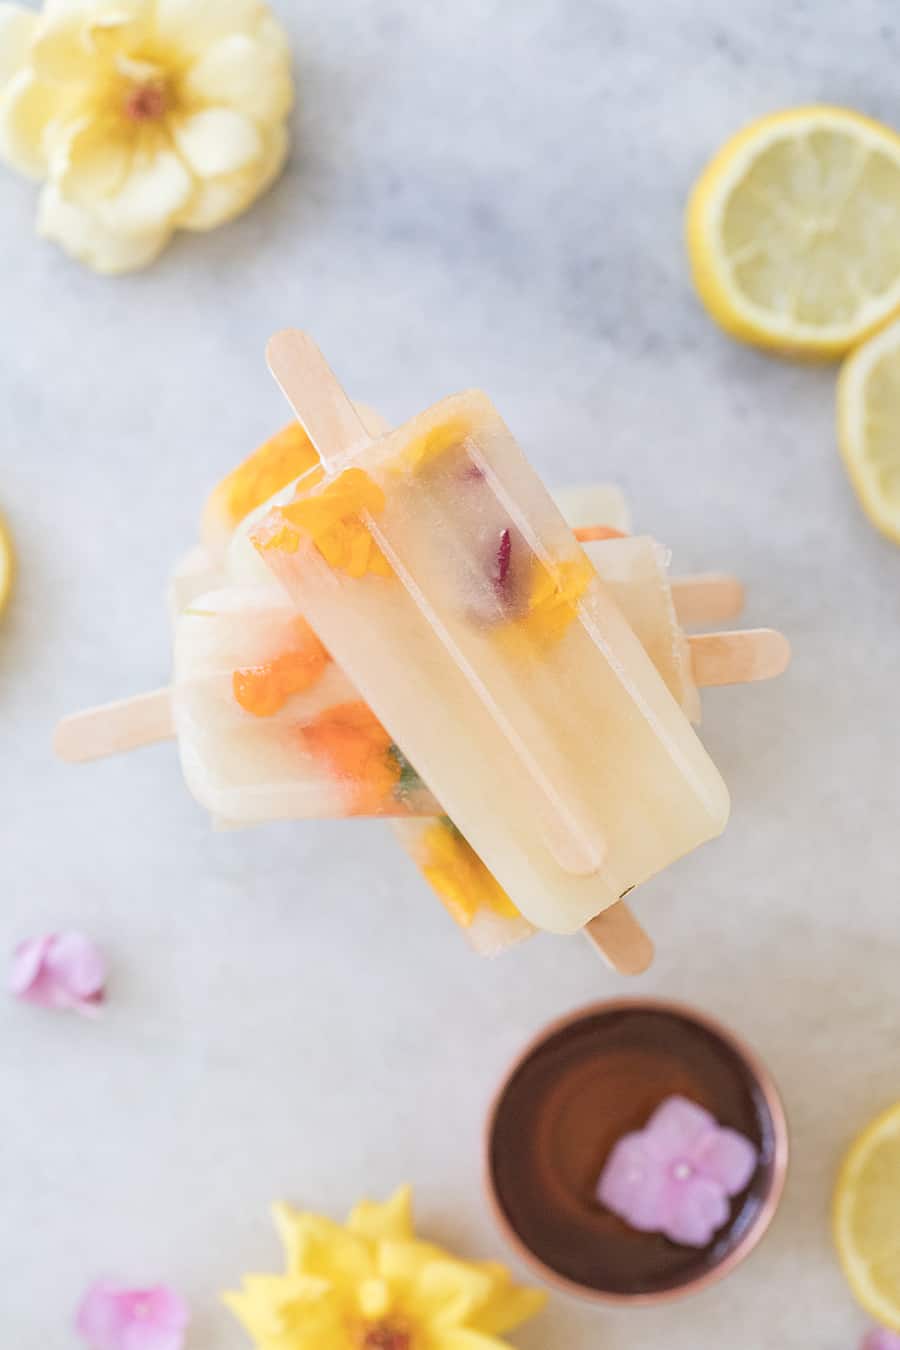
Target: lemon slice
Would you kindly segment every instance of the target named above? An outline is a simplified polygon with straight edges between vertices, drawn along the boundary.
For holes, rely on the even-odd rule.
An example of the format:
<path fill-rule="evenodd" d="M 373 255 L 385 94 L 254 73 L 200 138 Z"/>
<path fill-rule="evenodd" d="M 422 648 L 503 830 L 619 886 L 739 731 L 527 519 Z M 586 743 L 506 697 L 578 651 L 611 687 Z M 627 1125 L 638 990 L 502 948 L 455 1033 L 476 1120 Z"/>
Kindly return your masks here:
<path fill-rule="evenodd" d="M 850 356 L 844 364 L 839 377 L 837 399 L 839 444 L 849 475 L 862 505 L 873 524 L 887 536 L 900 544 L 900 323 L 894 323 L 873 337 Z"/>
<path fill-rule="evenodd" d="M 856 1298 L 876 1322 L 900 1332 L 900 1102 L 873 1121 L 854 1143 L 840 1171 L 834 1199 L 834 1235 L 842 1266 Z"/>
<path fill-rule="evenodd" d="M 14 552 L 10 533 L 1 516 L 0 518 L 0 614 L 5 608 L 11 592 L 14 572 Z"/>
<path fill-rule="evenodd" d="M 839 355 L 887 321 L 900 307 L 900 136 L 876 122 L 844 109 L 821 106 L 788 110 L 753 123 L 727 143 L 711 161 L 693 190 L 687 213 L 687 239 L 692 269 L 699 294 L 713 318 L 735 337 L 769 348 L 821 356 Z"/>

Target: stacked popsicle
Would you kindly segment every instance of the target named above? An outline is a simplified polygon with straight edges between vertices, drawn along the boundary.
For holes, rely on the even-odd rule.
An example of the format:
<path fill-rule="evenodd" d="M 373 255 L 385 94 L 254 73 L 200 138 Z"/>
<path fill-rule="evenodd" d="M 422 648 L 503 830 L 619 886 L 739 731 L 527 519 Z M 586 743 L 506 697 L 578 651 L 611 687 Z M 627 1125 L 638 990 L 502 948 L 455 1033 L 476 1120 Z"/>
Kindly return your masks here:
<path fill-rule="evenodd" d="M 624 506 L 615 492 L 601 488 L 561 503 L 576 531 L 568 526 L 487 399 L 475 393 L 448 400 L 392 434 L 374 414 L 354 410 L 313 344 L 299 334 L 282 334 L 270 347 L 270 361 L 308 434 L 290 427 L 219 486 L 205 511 L 201 546 L 178 571 L 172 588 L 175 616 L 175 680 L 171 690 L 66 719 L 56 745 L 65 758 L 84 759 L 176 732 L 187 782 L 198 800 L 225 823 L 359 814 L 392 816 L 399 837 L 479 950 L 497 950 L 538 928 L 567 933 L 586 926 L 615 966 L 635 970 L 649 958 L 648 941 L 619 901 L 631 888 L 723 830 L 729 809 L 725 786 L 689 724 L 699 713 L 697 685 L 760 678 L 785 668 L 787 644 L 770 630 L 687 639 L 680 623 L 725 618 L 740 607 L 740 586 L 722 576 L 670 584 L 664 551 L 653 540 L 624 537 Z"/>

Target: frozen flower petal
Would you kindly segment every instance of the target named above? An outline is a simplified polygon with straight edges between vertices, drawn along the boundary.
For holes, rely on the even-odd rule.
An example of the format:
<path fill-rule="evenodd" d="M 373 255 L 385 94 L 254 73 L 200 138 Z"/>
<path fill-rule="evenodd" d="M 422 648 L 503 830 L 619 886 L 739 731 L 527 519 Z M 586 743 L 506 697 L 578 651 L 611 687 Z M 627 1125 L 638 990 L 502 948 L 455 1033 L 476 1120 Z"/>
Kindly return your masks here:
<path fill-rule="evenodd" d="M 168 225 L 144 233 L 123 235 L 106 227 L 88 211 L 63 199 L 54 184 L 47 184 L 41 195 L 38 218 L 38 231 L 41 236 L 58 244 L 71 256 L 101 273 L 114 275 L 135 271 L 152 263 L 163 250 L 171 237 L 172 228 Z"/>
<path fill-rule="evenodd" d="M 190 1319 L 187 1305 L 175 1291 L 165 1286 L 142 1289 L 131 1289 L 110 1281 L 98 1281 L 88 1289 L 76 1314 L 75 1327 L 79 1335 L 85 1339 L 91 1350 L 180 1350 L 184 1343 L 184 1335 Z"/>
<path fill-rule="evenodd" d="M 217 42 L 195 63 L 185 79 L 185 90 L 191 100 L 203 104 L 232 108 L 258 123 L 267 124 L 285 118 L 292 107 L 293 93 L 289 65 L 280 43 L 265 41 L 242 34 L 234 34 Z"/>
<path fill-rule="evenodd" d="M 638 1231 L 659 1232 L 667 1221 L 670 1213 L 668 1187 L 665 1171 L 647 1149 L 644 1132 L 625 1135 L 614 1147 L 603 1170 L 597 1190 L 597 1197 L 600 1202 Z"/>
<path fill-rule="evenodd" d="M 664 1101 L 651 1118 L 644 1131 L 647 1150 L 654 1156 L 664 1161 L 671 1160 L 691 1150 L 704 1136 L 717 1128 L 715 1118 L 699 1105 L 681 1096 L 673 1095 Z"/>
<path fill-rule="evenodd" d="M 88 1014 L 95 1011 L 103 996 L 106 973 L 105 961 L 94 944 L 80 933 L 59 934 L 25 940 L 15 949 L 10 984 L 11 991 L 20 999 L 46 1008 L 69 1008 Z"/>
<path fill-rule="evenodd" d="M 261 157 L 263 146 L 262 137 L 256 125 L 240 113 L 228 108 L 208 108 L 175 124 L 174 133 L 179 151 L 195 174 L 204 180 L 238 172 Z"/>
<path fill-rule="evenodd" d="M 747 1138 L 736 1131 L 726 1128 L 717 1128 L 702 1138 L 693 1148 L 691 1159 L 700 1174 L 720 1185 L 727 1195 L 735 1196 L 748 1185 L 756 1169 L 759 1155 L 757 1149 Z"/>
<path fill-rule="evenodd" d="M 706 1246 L 710 1242 L 716 1231 L 726 1223 L 729 1215 L 729 1203 L 721 1187 L 714 1182 L 700 1177 L 695 1177 L 690 1182 L 670 1191 L 669 1200 L 669 1214 L 661 1231 L 673 1241 L 679 1244 L 700 1247 Z"/>

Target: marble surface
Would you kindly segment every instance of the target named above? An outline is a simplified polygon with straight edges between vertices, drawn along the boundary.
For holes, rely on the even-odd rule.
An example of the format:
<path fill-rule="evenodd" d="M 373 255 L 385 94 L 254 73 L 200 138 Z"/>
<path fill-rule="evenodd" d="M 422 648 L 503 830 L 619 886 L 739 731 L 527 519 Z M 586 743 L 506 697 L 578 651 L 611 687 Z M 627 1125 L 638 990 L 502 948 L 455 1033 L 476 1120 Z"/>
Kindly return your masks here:
<path fill-rule="evenodd" d="M 795 1150 L 785 1203 L 769 1239 L 731 1280 L 691 1302 L 645 1312 L 603 1312 L 560 1297 L 517 1341 L 525 1349 L 694 1350 L 698 1347 L 844 1350 L 864 1328 L 833 1260 L 827 1227 L 829 1193 L 840 1152 L 868 1117 L 900 1094 L 897 889 L 899 553 L 871 532 L 856 506 L 834 450 L 833 371 L 780 363 L 730 343 L 707 321 L 691 292 L 680 235 L 687 188 L 718 141 L 747 119 L 783 105 L 827 99 L 895 120 L 899 33 L 892 0 L 642 0 L 461 0 L 445 7 L 395 0 L 280 3 L 295 44 L 301 93 L 290 172 L 253 214 L 211 237 L 181 239 L 149 274 L 112 282 L 90 276 L 33 236 L 34 188 L 2 174 L 3 325 L 0 329 L 0 500 L 17 536 L 22 573 L 0 636 L 1 952 L 24 934 L 77 924 L 102 941 L 114 967 L 107 1013 L 95 1024 L 0 1002 L 0 1299 L 6 1344 L 25 1350 L 74 1345 L 70 1314 L 84 1283 L 102 1272 L 175 1281 L 196 1308 L 192 1350 L 237 1350 L 245 1341 L 215 1298 L 245 1270 L 277 1261 L 266 1205 L 277 1197 L 340 1214 L 359 1195 L 414 1180 L 424 1231 L 485 1255 L 506 1255 L 480 1192 L 480 1140 L 485 1105 L 508 1060 L 545 1020 L 622 988 L 580 942 L 544 938 L 491 965 L 473 959 L 383 828 L 374 823 L 280 826 L 216 835 L 186 793 L 171 746 L 75 771 L 53 761 L 49 734 L 60 713 L 164 682 L 169 654 L 161 587 L 170 562 L 190 541 L 209 484 L 286 417 L 260 356 L 265 336 L 287 322 L 313 329 L 352 390 L 395 420 L 473 382 L 489 390 L 548 480 L 615 479 L 632 495 L 637 523 L 670 543 L 679 569 L 731 567 L 748 582 L 748 621 L 782 626 L 794 643 L 794 669 L 781 683 L 709 695 L 703 736 L 733 788 L 734 817 L 726 836 L 643 888 L 635 905 L 659 941 L 658 965 L 632 989 L 691 1001 L 727 1020 L 758 1048 L 783 1086 Z"/>

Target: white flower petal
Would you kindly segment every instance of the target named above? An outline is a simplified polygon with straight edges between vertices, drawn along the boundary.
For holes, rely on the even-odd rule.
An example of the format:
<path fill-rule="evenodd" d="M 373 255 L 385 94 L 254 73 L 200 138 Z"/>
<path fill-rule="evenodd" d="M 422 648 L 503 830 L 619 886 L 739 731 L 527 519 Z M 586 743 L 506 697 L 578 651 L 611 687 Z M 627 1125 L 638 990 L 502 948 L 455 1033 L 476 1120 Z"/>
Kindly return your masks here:
<path fill-rule="evenodd" d="M 91 81 L 98 75 L 98 58 L 111 56 L 117 51 L 130 49 L 143 37 L 152 9 L 152 0 L 66 0 L 65 4 L 57 0 L 55 4 L 48 4 L 40 20 L 35 34 L 32 52 L 33 66 L 42 78 L 68 84 Z"/>
<path fill-rule="evenodd" d="M 271 13 L 266 13 L 258 25 L 256 32 L 257 39 L 280 50 L 290 64 L 292 58 L 292 50 L 288 36 L 283 26 L 274 17 Z"/>
<path fill-rule="evenodd" d="M 147 266 L 161 253 L 170 238 L 171 230 L 168 226 L 141 234 L 122 235 L 106 229 L 91 213 L 63 199 L 54 184 L 48 184 L 41 194 L 38 217 L 38 234 L 58 244 L 72 257 L 101 273 L 113 275 L 134 271 Z"/>
<path fill-rule="evenodd" d="M 118 191 L 94 202 L 91 212 L 101 225 L 115 234 L 150 234 L 171 225 L 190 199 L 193 188 L 191 176 L 176 152 L 161 146 L 134 152 L 127 175 Z"/>
<path fill-rule="evenodd" d="M 46 137 L 47 129 L 60 111 L 58 94 L 55 88 L 37 79 L 27 67 L 14 77 L 0 96 L 0 157 L 24 174 L 37 178 L 43 177 L 47 168 Z"/>
<path fill-rule="evenodd" d="M 209 108 L 173 123 L 174 137 L 179 150 L 196 175 L 205 179 L 238 172 L 262 156 L 264 145 L 261 133 L 254 123 L 240 113 L 228 108 Z"/>
<path fill-rule="evenodd" d="M 68 127 L 65 136 L 58 137 L 51 153 L 49 174 L 66 200 L 92 209 L 97 198 L 113 196 L 121 191 L 130 172 L 134 150 L 134 136 L 129 136 L 121 120 L 113 117 L 100 118 L 84 118 Z"/>
<path fill-rule="evenodd" d="M 234 34 L 216 42 L 199 59 L 187 74 L 182 88 L 188 99 L 203 104 L 231 107 L 257 122 L 268 123 L 283 119 L 292 107 L 293 95 L 289 62 L 283 49 L 273 41 L 264 41 L 241 34 Z"/>
<path fill-rule="evenodd" d="M 15 4 L 0 3 L 0 90 L 25 64 L 28 56 L 30 44 L 37 25 L 37 18 L 35 14 Z"/>
<path fill-rule="evenodd" d="M 239 32 L 253 35 L 266 12 L 265 0 L 157 0 L 156 21 L 159 34 L 167 39 L 173 39 L 197 53 L 202 53 L 210 43 L 222 37 Z"/>
<path fill-rule="evenodd" d="M 210 230 L 241 214 L 272 185 L 282 171 L 289 149 L 289 137 L 283 124 L 279 124 L 267 135 L 263 156 L 249 168 L 235 174 L 205 180 L 198 183 L 195 194 L 186 210 L 180 217 L 178 223 L 183 228 L 196 231 Z"/>

